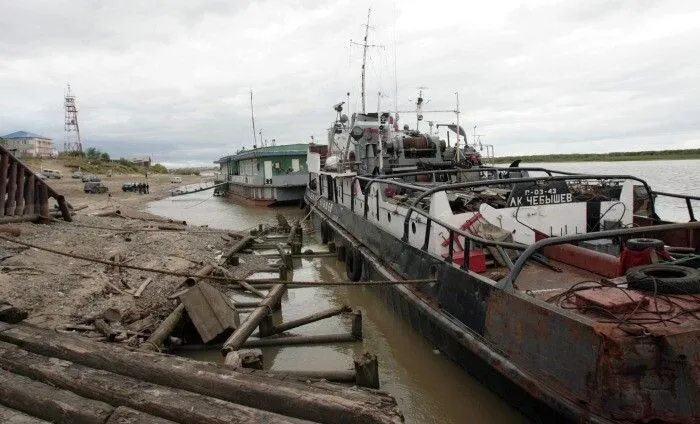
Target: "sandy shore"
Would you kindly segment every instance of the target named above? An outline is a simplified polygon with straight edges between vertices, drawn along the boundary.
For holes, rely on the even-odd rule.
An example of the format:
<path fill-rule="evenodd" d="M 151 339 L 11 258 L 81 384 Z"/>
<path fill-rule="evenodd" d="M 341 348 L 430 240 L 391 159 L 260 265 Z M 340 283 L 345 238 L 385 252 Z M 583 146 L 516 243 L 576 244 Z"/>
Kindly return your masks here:
<path fill-rule="evenodd" d="M 121 191 L 121 185 L 127 182 L 139 182 L 145 178 L 133 175 L 119 175 L 103 179 L 112 194 L 85 194 L 80 179 L 65 178 L 48 182 L 55 190 L 63 195 L 76 208 L 85 205 L 89 206 L 77 212 L 73 222 L 56 221 L 51 224 L 20 223 L 2 226 L 21 229 L 21 235 L 11 239 L 72 254 L 107 260 L 116 256 L 125 264 L 143 267 L 194 273 L 206 263 L 212 263 L 235 242 L 238 235 L 202 227 L 184 226 L 178 231 L 158 229 L 163 223 L 119 217 L 99 217 L 93 215 L 99 212 L 119 209 L 131 216 L 150 217 L 142 212 L 148 202 L 168 196 L 171 186 L 168 175 L 149 175 L 150 194 L 126 193 Z M 184 277 L 172 276 L 126 268 L 116 269 L 112 266 L 69 257 L 0 239 L 0 301 L 6 301 L 29 312 L 28 322 L 48 328 L 61 328 L 68 324 L 78 324 L 84 317 L 99 314 L 109 308 L 114 308 L 122 314 L 121 324 L 124 328 L 147 333 L 174 308 L 175 301 L 167 298 L 184 282 Z M 151 281 L 141 296 L 137 299 L 132 293 L 149 277 Z M 265 265 L 252 260 L 242 260 L 246 265 L 237 270 L 239 275 L 247 268 Z M 201 182 L 200 177 L 183 177 L 183 184 Z M 99 338 L 97 333 L 87 334 Z"/>

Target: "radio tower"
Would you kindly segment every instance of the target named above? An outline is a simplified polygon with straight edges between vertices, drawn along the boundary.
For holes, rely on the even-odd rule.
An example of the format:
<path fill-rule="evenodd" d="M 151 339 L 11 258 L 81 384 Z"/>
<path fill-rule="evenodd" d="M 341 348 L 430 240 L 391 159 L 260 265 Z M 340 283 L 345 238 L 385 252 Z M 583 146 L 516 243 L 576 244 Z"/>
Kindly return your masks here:
<path fill-rule="evenodd" d="M 72 95 L 70 84 L 68 84 L 64 102 L 65 114 L 64 131 L 65 129 L 64 150 L 66 152 L 77 152 L 82 153 L 82 146 L 79 129 L 78 120 L 78 113 L 75 100 L 75 96 Z"/>

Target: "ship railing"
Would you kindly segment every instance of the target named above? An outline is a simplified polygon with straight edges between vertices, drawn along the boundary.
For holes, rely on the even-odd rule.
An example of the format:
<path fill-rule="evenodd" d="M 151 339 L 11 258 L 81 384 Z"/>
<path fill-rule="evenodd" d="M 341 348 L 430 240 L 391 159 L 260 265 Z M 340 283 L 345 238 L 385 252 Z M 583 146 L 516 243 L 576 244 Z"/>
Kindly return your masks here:
<path fill-rule="evenodd" d="M 354 176 L 350 186 L 354 186 L 356 180 L 367 182 L 364 189 L 364 206 L 363 217 L 367 220 L 369 209 L 370 186 L 375 183 L 392 185 L 421 192 L 413 201 L 412 205 L 405 205 L 407 212 L 404 220 L 402 241 L 409 242 L 409 226 L 413 213 L 425 217 L 426 221 L 426 227 L 424 241 L 421 249 L 425 251 L 429 245 L 431 230 L 433 223 L 442 227 L 448 232 L 447 240 L 455 240 L 455 237 L 463 237 L 470 242 L 465 243 L 462 264 L 462 269 L 469 269 L 469 253 L 471 242 L 475 242 L 483 245 L 518 250 L 524 250 L 528 247 L 522 244 L 485 239 L 470 233 L 431 215 L 419 207 L 421 201 L 438 192 L 483 186 L 488 186 L 508 184 L 531 183 L 549 181 L 563 181 L 574 180 L 578 181 L 597 180 L 633 180 L 641 183 L 651 198 L 652 191 L 645 180 L 631 175 L 597 175 L 569 174 L 541 177 L 516 178 L 492 180 L 486 180 L 442 185 L 430 188 L 404 182 L 372 177 Z M 454 243 L 449 243 L 447 256 L 443 259 L 449 263 L 453 263 L 454 253 Z M 351 194 L 351 210 L 354 211 L 356 193 L 352 189 Z M 651 208 L 652 216 L 658 220 L 652 201 Z M 603 238 L 602 232 L 595 232 L 593 238 Z M 378 200 L 376 207 L 380 208 Z M 648 226 L 645 231 L 649 231 Z"/>
<path fill-rule="evenodd" d="M 695 217 L 694 209 L 691 201 L 700 201 L 700 197 L 696 196 L 663 192 L 657 191 L 652 191 L 652 194 L 656 196 L 661 196 L 675 198 L 684 199 L 686 204 L 687 209 L 689 216 L 690 222 L 694 222 L 697 221 Z"/>
<path fill-rule="evenodd" d="M 570 243 L 574 243 L 603 238 L 608 238 L 622 236 L 630 236 L 647 233 L 652 229 L 656 232 L 679 230 L 700 230 L 700 222 L 695 221 L 693 222 L 685 223 L 665 224 L 655 225 L 651 228 L 647 226 L 643 227 L 639 227 L 625 228 L 573 235 L 561 236 L 546 238 L 527 246 L 514 263 L 509 275 L 498 283 L 497 286 L 506 290 L 514 288 L 514 283 L 530 258 L 536 253 L 545 247 L 550 246 Z"/>
<path fill-rule="evenodd" d="M 414 171 L 400 173 L 395 173 L 375 177 L 378 179 L 385 179 L 401 177 L 407 177 L 425 175 L 432 175 L 435 182 L 435 175 L 448 174 L 471 173 L 478 173 L 483 172 L 496 174 L 500 173 L 526 171 L 531 172 L 543 172 L 550 176 L 554 174 L 565 175 L 578 175 L 580 174 L 564 171 L 553 170 L 548 168 L 536 167 L 494 167 L 491 166 L 487 167 L 458 168 L 442 169 Z"/>

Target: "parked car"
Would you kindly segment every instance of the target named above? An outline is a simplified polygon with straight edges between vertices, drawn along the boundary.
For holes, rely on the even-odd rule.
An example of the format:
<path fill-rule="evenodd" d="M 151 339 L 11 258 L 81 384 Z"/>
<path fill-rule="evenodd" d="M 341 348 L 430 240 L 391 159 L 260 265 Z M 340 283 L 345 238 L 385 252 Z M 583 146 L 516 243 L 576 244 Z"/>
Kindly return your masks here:
<path fill-rule="evenodd" d="M 40 172 L 36 173 L 36 176 L 43 180 L 48 178 L 47 177 L 47 176 Z"/>
<path fill-rule="evenodd" d="M 62 178 L 62 173 L 57 170 L 45 169 L 41 171 L 47 178 L 51 178 L 58 179 Z"/>
<path fill-rule="evenodd" d="M 82 179 L 83 175 L 84 174 L 80 171 L 76 171 L 72 174 L 72 178 L 77 179 Z"/>
<path fill-rule="evenodd" d="M 93 193 L 91 194 L 100 193 L 107 193 L 108 191 L 108 187 L 98 181 L 99 182 L 89 181 L 91 182 L 86 182 L 84 186 L 84 192 L 87 193 Z"/>
<path fill-rule="evenodd" d="M 182 178 L 178 176 L 171 176 L 170 179 L 170 183 L 182 183 Z"/>
<path fill-rule="evenodd" d="M 125 192 L 136 192 L 138 189 L 138 183 L 132 182 L 127 182 L 122 185 L 122 191 Z"/>
<path fill-rule="evenodd" d="M 100 178 L 95 175 L 87 174 L 86 174 L 81 177 L 82 182 L 100 182 L 101 180 Z"/>

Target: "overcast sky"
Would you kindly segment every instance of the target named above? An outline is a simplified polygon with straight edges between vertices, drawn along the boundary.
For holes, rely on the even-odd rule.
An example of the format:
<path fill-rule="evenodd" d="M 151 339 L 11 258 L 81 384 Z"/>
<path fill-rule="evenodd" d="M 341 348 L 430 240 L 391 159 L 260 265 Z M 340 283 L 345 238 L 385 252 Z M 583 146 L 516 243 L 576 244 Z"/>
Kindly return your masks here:
<path fill-rule="evenodd" d="M 593 152 L 700 147 L 700 1 L 617 0 L 377 1 L 338 0 L 270 1 L 121 0 L 117 2 L 72 0 L 0 0 L 0 135 L 23 129 L 52 137 L 61 148 L 63 144 L 63 93 L 69 81 L 78 100 L 80 128 L 86 147 L 95 146 L 116 156 L 146 153 L 167 164 L 205 163 L 253 144 L 248 93 L 254 91 L 256 124 L 264 138 L 286 143 L 325 140 L 325 130 L 334 116 L 332 106 L 351 92 L 350 113 L 359 105 L 361 49 L 349 42 L 362 40 L 368 7 L 372 7 L 370 43 L 384 45 L 369 51 L 367 78 L 368 110 L 376 110 L 380 90 L 385 108 L 411 109 L 418 87 L 425 87 L 426 109 L 453 109 L 459 92 L 463 126 L 484 135 L 483 141 L 494 145 L 497 155 L 556 152 Z M 454 122 L 454 114 L 426 114 L 426 120 Z M 415 117 L 404 113 L 400 119 L 414 126 Z"/>

